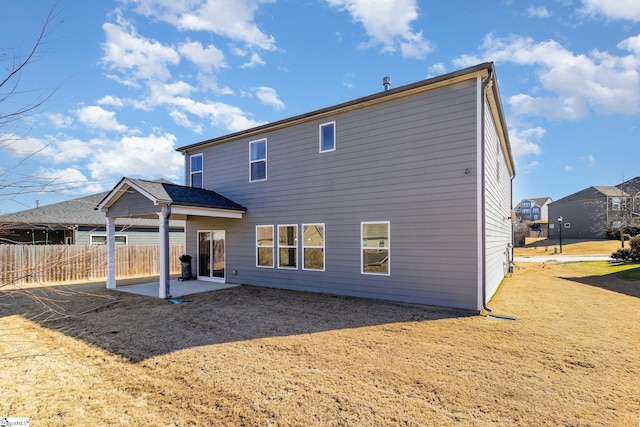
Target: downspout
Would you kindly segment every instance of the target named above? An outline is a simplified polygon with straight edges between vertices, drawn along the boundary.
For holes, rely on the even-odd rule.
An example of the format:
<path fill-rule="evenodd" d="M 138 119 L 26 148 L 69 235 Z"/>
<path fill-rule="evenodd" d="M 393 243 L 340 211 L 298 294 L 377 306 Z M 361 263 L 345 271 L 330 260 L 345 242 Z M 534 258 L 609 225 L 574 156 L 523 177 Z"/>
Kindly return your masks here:
<path fill-rule="evenodd" d="M 486 173 L 485 145 L 485 110 L 486 98 L 485 91 L 493 84 L 493 77 L 490 69 L 488 71 L 488 77 L 482 82 L 481 93 L 481 112 L 480 116 L 481 120 L 481 154 L 480 152 L 481 166 L 480 176 L 481 182 L 481 255 L 482 275 L 481 279 L 482 297 L 482 308 L 488 312 L 492 312 L 492 309 L 486 305 L 486 283 L 487 279 L 486 266 L 486 189 L 485 175 Z"/>

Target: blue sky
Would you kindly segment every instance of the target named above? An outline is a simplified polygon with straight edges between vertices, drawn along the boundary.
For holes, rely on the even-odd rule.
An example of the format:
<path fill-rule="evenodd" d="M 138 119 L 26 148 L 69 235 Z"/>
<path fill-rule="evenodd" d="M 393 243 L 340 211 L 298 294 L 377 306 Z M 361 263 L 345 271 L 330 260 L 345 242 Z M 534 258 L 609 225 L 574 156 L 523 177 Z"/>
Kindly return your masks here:
<path fill-rule="evenodd" d="M 550 196 L 555 200 L 592 185 L 614 185 L 640 174 L 640 1 L 628 0 L 467 1 L 447 2 L 404 0 L 72 0 L 4 1 L 0 34 L 0 57 L 2 78 L 13 63 L 28 54 L 50 9 L 55 8 L 45 39 L 26 69 L 22 70 L 16 92 L 0 105 L 0 115 L 48 97 L 41 107 L 18 121 L 0 126 L 0 214 L 33 207 L 37 198 L 43 205 L 112 188 L 122 176 L 154 179 L 162 177 L 183 183 L 183 158 L 174 148 L 383 91 L 382 77 L 389 75 L 395 87 L 487 61 L 494 61 L 515 160 L 514 205 L 523 198 Z"/>

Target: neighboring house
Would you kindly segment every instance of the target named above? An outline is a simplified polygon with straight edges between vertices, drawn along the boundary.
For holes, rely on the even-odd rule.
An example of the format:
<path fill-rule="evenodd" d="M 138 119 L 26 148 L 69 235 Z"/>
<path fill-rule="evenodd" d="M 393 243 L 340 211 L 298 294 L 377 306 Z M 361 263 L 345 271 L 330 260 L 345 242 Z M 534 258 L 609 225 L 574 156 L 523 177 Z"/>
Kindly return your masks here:
<path fill-rule="evenodd" d="M 105 226 L 106 220 L 104 212 L 95 211 L 95 207 L 109 192 L 105 192 L 53 204 L 40 206 L 30 209 L 0 216 L 0 244 L 75 244 L 79 245 L 100 244 L 105 244 L 107 235 Z M 123 218 L 118 218 L 115 239 L 115 244 L 159 244 L 157 221 L 147 219 Z M 184 222 L 175 221 L 171 223 L 170 238 L 172 243 L 184 243 Z"/>
<path fill-rule="evenodd" d="M 514 242 L 515 246 L 524 246 L 527 242 L 527 238 L 533 237 L 536 238 L 544 238 L 548 237 L 548 205 L 551 203 L 552 199 L 548 197 L 539 198 L 523 199 L 514 208 L 515 219 L 514 228 Z"/>
<path fill-rule="evenodd" d="M 493 63 L 486 63 L 276 122 L 179 148 L 185 156 L 187 186 L 158 185 L 125 177 L 99 205 L 110 223 L 120 216 L 158 214 L 161 229 L 168 218 L 186 218 L 186 253 L 193 257 L 195 273 L 199 279 L 468 309 L 482 311 L 509 270 L 512 256 L 511 184 L 515 171 Z M 160 277 L 159 297 L 167 297 L 167 267 Z M 107 287 L 116 287 L 112 257 L 109 261 Z"/>
<path fill-rule="evenodd" d="M 552 238 L 560 238 L 559 228 L 562 227 L 562 237 L 581 239 L 604 238 L 613 230 L 617 230 L 621 227 L 631 228 L 640 226 L 640 176 L 616 186 L 592 186 L 553 202 L 549 206 L 549 233 Z"/>
<path fill-rule="evenodd" d="M 517 204 L 514 209 L 515 211 L 517 222 L 548 220 L 548 206 L 553 200 L 547 196 L 542 198 L 524 199 Z"/>

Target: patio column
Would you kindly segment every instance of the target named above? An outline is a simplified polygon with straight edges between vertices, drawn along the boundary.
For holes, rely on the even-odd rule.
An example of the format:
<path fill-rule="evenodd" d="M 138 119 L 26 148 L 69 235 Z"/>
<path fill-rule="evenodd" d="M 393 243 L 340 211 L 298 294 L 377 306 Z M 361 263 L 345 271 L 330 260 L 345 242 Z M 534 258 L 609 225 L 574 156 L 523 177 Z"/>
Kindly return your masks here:
<path fill-rule="evenodd" d="M 106 227 L 107 237 L 106 246 L 107 244 L 107 276 L 106 285 L 107 289 L 116 289 L 116 260 L 115 237 L 115 218 L 111 217 L 107 217 Z"/>
<path fill-rule="evenodd" d="M 162 205 L 161 212 L 158 212 L 159 219 L 160 257 L 159 298 L 170 298 L 170 262 L 169 225 L 169 218 L 171 214 L 171 205 Z"/>

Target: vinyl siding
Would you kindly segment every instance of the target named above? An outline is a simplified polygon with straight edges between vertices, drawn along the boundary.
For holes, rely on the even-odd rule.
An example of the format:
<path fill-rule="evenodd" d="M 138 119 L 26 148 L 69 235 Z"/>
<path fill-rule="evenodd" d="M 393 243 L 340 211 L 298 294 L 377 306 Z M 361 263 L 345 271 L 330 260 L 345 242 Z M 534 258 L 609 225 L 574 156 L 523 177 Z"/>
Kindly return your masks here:
<path fill-rule="evenodd" d="M 147 229 L 145 230 L 137 228 L 133 229 L 126 229 L 122 231 L 117 231 L 116 235 L 128 235 L 128 245 L 134 245 L 141 244 L 145 245 L 150 244 L 159 244 L 159 236 L 158 229 Z M 97 229 L 78 229 L 76 244 L 81 245 L 86 245 L 90 244 L 90 235 L 106 235 L 106 230 L 102 227 Z M 185 242 L 184 237 L 185 235 L 183 230 L 171 229 L 169 234 L 170 244 L 184 244 Z"/>
<path fill-rule="evenodd" d="M 109 217 L 125 218 L 130 216 L 133 217 L 140 215 L 145 215 L 150 218 L 156 217 L 152 212 L 160 212 L 161 208 L 160 206 L 154 206 L 152 201 L 143 195 L 136 191 L 132 191 L 127 194 L 127 197 L 116 200 L 110 207 L 106 215 Z"/>
<path fill-rule="evenodd" d="M 512 234 L 511 213 L 511 186 L 510 177 L 503 151 L 496 132 L 496 126 L 491 114 L 485 114 L 485 121 L 485 207 L 485 257 L 486 279 L 486 303 L 490 300 L 498 288 L 508 270 L 511 253 Z M 489 107 L 485 104 L 485 111 L 489 112 Z"/>
<path fill-rule="evenodd" d="M 475 79 L 289 127 L 188 152 L 186 158 L 201 151 L 204 155 L 204 186 L 248 208 L 243 220 L 231 220 L 196 218 L 187 220 L 187 253 L 197 258 L 197 230 L 226 229 L 227 282 L 473 309 L 477 309 L 477 179 L 476 88 Z M 255 225 L 325 223 L 325 272 L 301 270 L 301 257 L 298 270 L 256 268 L 255 263 Z M 360 273 L 360 229 L 362 221 L 390 221 L 391 276 L 364 275 Z M 249 141 L 267 137 L 267 181 L 249 183 Z M 336 120 L 336 152 L 318 153 L 318 125 Z M 299 242 L 298 253 L 302 257 L 302 246 Z"/>

